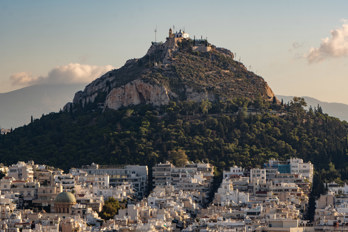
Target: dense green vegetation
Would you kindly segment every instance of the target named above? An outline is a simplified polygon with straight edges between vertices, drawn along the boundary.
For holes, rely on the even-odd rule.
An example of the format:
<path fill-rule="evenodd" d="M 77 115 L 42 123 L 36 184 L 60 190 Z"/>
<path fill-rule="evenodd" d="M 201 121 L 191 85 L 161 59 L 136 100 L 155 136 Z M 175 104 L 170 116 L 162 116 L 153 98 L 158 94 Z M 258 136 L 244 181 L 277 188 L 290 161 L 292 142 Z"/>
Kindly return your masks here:
<path fill-rule="evenodd" d="M 8 164 L 22 160 L 33 160 L 38 163 L 42 163 L 66 169 L 96 162 L 102 164 L 143 164 L 152 165 L 160 161 L 171 160 L 180 163 L 187 157 L 191 161 L 210 161 L 221 170 L 234 164 L 246 167 L 259 166 L 271 158 L 286 159 L 292 156 L 302 158 L 306 161 L 311 161 L 321 173 L 323 179 L 332 180 L 339 178 L 348 179 L 347 138 L 347 132 L 348 124 L 321 112 L 320 107 L 306 111 L 303 107 L 305 103 L 301 99 L 297 99 L 288 105 L 271 104 L 260 99 L 250 103 L 246 98 L 237 98 L 226 102 L 211 102 L 205 101 L 197 103 L 187 101 L 177 102 L 172 102 L 167 106 L 156 108 L 149 105 L 141 105 L 127 108 L 116 111 L 110 110 L 105 112 L 89 111 L 88 107 L 70 112 L 62 112 L 43 116 L 40 120 L 36 119 L 31 124 L 17 129 L 8 135 L 0 136 L 0 162 Z"/>
<path fill-rule="evenodd" d="M 325 194 L 327 192 L 324 186 L 323 180 L 322 180 L 320 172 L 316 171 L 314 177 L 313 176 L 312 190 L 309 195 L 309 199 L 307 211 L 305 215 L 305 219 L 310 221 L 313 222 L 315 214 L 316 204 L 315 200 L 316 201 L 319 198 L 321 194 Z"/>
<path fill-rule="evenodd" d="M 117 213 L 119 209 L 125 208 L 125 203 L 123 202 L 122 206 L 119 201 L 114 199 L 113 197 L 112 197 L 105 201 L 101 212 L 99 212 L 99 216 L 104 219 L 107 220 L 112 219 Z"/>

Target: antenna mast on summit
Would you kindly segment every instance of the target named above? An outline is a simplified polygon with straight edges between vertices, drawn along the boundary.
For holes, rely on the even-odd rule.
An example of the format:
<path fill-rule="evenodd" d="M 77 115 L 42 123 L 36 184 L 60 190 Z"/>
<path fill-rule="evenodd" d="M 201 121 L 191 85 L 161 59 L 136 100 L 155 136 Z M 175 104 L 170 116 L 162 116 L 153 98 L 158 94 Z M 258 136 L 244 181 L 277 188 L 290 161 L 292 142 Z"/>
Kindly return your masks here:
<path fill-rule="evenodd" d="M 155 42 L 157 42 L 157 39 L 156 41 L 157 38 L 156 39 L 157 34 L 157 25 L 154 31 L 155 33 Z"/>

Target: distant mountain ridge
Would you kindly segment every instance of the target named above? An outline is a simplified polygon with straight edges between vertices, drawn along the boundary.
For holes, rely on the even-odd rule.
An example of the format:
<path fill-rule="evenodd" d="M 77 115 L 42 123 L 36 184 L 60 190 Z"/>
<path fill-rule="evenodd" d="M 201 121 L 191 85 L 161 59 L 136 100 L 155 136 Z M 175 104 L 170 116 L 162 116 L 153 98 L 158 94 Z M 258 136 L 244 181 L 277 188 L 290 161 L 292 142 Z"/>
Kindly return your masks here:
<path fill-rule="evenodd" d="M 323 108 L 323 112 L 335 117 L 339 118 L 339 119 L 348 121 L 348 106 L 347 104 L 339 103 L 326 102 L 310 97 L 304 96 L 305 101 L 307 102 L 308 106 L 316 107 L 319 105 Z M 278 95 L 276 96 L 280 101 L 282 98 L 284 102 L 288 102 L 292 100 L 294 96 L 288 96 Z"/>
<path fill-rule="evenodd" d="M 7 129 L 19 127 L 29 123 L 32 115 L 35 118 L 39 118 L 43 114 L 47 114 L 51 112 L 58 112 L 64 106 L 67 101 L 71 101 L 75 92 L 84 88 L 85 84 L 55 84 L 53 85 L 41 85 L 31 86 L 6 93 L 0 93 L 0 128 L 5 128 Z"/>

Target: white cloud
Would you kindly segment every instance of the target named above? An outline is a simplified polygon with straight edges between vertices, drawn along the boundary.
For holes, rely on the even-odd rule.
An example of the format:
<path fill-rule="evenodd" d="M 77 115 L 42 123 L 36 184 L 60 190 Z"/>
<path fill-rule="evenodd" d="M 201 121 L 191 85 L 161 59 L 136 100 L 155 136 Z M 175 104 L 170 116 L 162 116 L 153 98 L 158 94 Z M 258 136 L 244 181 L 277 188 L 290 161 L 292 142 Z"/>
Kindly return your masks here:
<path fill-rule="evenodd" d="M 342 26 L 342 27 L 331 31 L 331 38 L 327 37 L 323 39 L 319 47 L 320 48 L 311 48 L 309 52 L 305 55 L 309 63 L 313 63 L 322 61 L 328 58 L 339 57 L 344 57 L 348 55 L 348 24 L 345 22 Z"/>
<path fill-rule="evenodd" d="M 102 66 L 98 66 L 88 65 L 76 63 L 69 63 L 71 64 L 59 66 L 54 68 L 49 72 L 47 76 L 33 76 L 31 73 L 25 72 L 16 73 L 10 76 L 10 81 L 11 79 L 13 85 L 26 86 L 42 84 L 59 84 L 88 83 L 94 80 L 114 68 L 110 65 Z"/>
<path fill-rule="evenodd" d="M 18 72 L 20 73 L 16 73 L 10 76 L 10 80 L 11 80 L 13 85 L 18 85 L 23 86 L 30 85 L 27 83 L 31 83 L 36 81 L 40 78 L 38 77 L 33 77 L 31 73 L 27 72 Z"/>

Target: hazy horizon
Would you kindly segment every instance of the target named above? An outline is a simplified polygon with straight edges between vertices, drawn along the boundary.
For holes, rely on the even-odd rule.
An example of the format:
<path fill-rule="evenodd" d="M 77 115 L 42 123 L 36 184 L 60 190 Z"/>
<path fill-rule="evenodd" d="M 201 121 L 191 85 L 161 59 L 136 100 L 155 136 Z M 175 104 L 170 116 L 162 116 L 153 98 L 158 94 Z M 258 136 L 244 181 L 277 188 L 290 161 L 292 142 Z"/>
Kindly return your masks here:
<path fill-rule="evenodd" d="M 289 2 L 277 1 L 202 1 L 198 4 L 185 1 L 157 1 L 135 2 L 104 1 L 103 3 L 92 1 L 38 1 L 32 2 L 20 1 L 0 1 L 0 25 L 2 50 L 0 56 L 0 92 L 6 92 L 39 83 L 87 83 L 98 77 L 102 73 L 113 68 L 122 66 L 128 59 L 142 57 L 155 39 L 155 28 L 157 28 L 157 41 L 164 41 L 170 27 L 174 25 L 176 30 L 184 29 L 192 36 L 208 38 L 208 41 L 217 46 L 227 48 L 236 54 L 236 60 L 241 60 L 247 68 L 264 78 L 277 95 L 310 96 L 324 101 L 348 104 L 348 93 L 346 89 L 348 82 L 346 75 L 348 67 L 348 34 L 347 13 L 348 1 L 293 1 Z M 68 78 L 62 78 L 57 74 L 65 74 Z"/>

